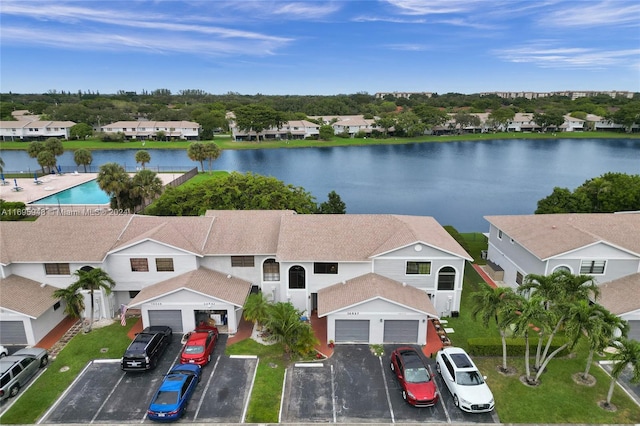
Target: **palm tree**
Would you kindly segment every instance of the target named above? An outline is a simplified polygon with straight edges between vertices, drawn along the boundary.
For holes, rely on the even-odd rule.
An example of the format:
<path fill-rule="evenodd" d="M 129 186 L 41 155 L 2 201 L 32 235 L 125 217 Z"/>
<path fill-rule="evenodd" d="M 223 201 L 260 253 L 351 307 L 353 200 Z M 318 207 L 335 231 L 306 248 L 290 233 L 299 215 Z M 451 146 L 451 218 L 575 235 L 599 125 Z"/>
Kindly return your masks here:
<path fill-rule="evenodd" d="M 163 190 L 163 183 L 156 173 L 151 170 L 142 170 L 135 174 L 131 181 L 132 187 L 132 195 L 140 199 L 142 205 L 144 205 L 145 201 L 152 199 L 156 196 L 162 194 Z"/>
<path fill-rule="evenodd" d="M 545 321 L 546 311 L 543 305 L 544 300 L 539 296 L 534 294 L 528 299 L 522 299 L 518 307 L 518 313 L 513 324 L 514 326 L 514 334 L 523 336 L 525 340 L 525 363 L 526 379 L 528 383 L 535 383 L 531 378 L 530 359 L 529 333 L 531 325 L 535 324 L 539 324 Z"/>
<path fill-rule="evenodd" d="M 585 330 L 589 344 L 589 352 L 585 369 L 581 376 L 585 381 L 589 376 L 590 368 L 592 364 L 593 356 L 596 351 L 601 351 L 609 345 L 617 338 L 622 337 L 627 337 L 629 327 L 627 321 L 612 313 L 599 305 L 593 304 L 589 306 L 599 306 L 589 320 L 589 324 L 585 324 Z"/>
<path fill-rule="evenodd" d="M 494 288 L 484 283 L 479 291 L 472 294 L 471 298 L 473 303 L 472 317 L 475 320 L 480 314 L 482 323 L 486 328 L 493 319 L 498 327 L 502 342 L 503 355 L 502 372 L 508 372 L 507 359 L 507 350 L 505 329 L 516 319 L 512 316 L 515 311 L 516 302 L 520 297 L 510 287 L 500 287 Z"/>
<path fill-rule="evenodd" d="M 295 349 L 296 342 L 301 332 L 301 329 L 307 324 L 300 320 L 301 314 L 290 302 L 280 302 L 269 305 L 268 316 L 265 324 L 271 333 L 271 339 L 283 344 L 285 354 L 290 355 L 292 350 Z"/>
<path fill-rule="evenodd" d="M 0 156 L 0 172 L 3 172 L 4 171 L 4 167 L 5 165 L 4 161 Z"/>
<path fill-rule="evenodd" d="M 188 147 L 187 153 L 189 158 L 194 161 L 198 161 L 201 165 L 202 171 L 204 174 L 204 160 L 208 159 L 205 144 L 198 142 L 192 142 Z"/>
<path fill-rule="evenodd" d="M 63 288 L 58 289 L 53 292 L 53 297 L 56 299 L 60 299 L 64 301 L 66 306 L 65 307 L 64 312 L 68 315 L 74 318 L 80 318 L 85 308 L 84 299 L 83 295 L 77 292 L 77 290 L 74 285 L 69 287 Z"/>
<path fill-rule="evenodd" d="M 614 362 L 611 374 L 612 379 L 605 404 L 606 407 L 611 406 L 611 400 L 615 385 L 623 371 L 627 368 L 627 364 L 631 366 L 632 375 L 631 382 L 636 383 L 640 382 L 640 342 L 635 340 L 630 340 L 622 337 L 616 344 L 617 350 L 611 358 Z"/>
<path fill-rule="evenodd" d="M 94 318 L 94 290 L 103 290 L 107 296 L 109 295 L 116 284 L 114 280 L 103 270 L 100 268 L 92 268 L 94 269 L 86 270 L 80 269 L 75 271 L 74 274 L 78 279 L 71 287 L 73 287 L 74 291 L 81 289 L 89 290 L 91 303 L 89 327 L 87 331 L 91 331 Z"/>
<path fill-rule="evenodd" d="M 102 190 L 108 193 L 112 201 L 112 207 L 117 208 L 122 208 L 122 199 L 124 194 L 130 187 L 130 178 L 123 167 L 116 163 L 106 163 L 100 167 L 100 170 L 97 177 L 97 183 Z"/>
<path fill-rule="evenodd" d="M 143 169 L 145 169 L 145 164 L 150 162 L 151 161 L 151 157 L 148 151 L 144 150 L 138 150 L 135 155 L 135 159 L 136 163 L 140 163 Z"/>
<path fill-rule="evenodd" d="M 43 143 L 39 141 L 34 141 L 29 143 L 27 147 L 27 152 L 30 158 L 34 158 L 37 159 L 39 154 L 46 149 Z M 45 167 L 41 165 L 43 174 L 45 173 L 44 168 Z"/>
<path fill-rule="evenodd" d="M 251 321 L 255 324 L 264 324 L 268 317 L 269 307 L 269 303 L 263 293 L 253 293 L 248 296 L 243 308 L 243 316 L 247 321 Z"/>
<path fill-rule="evenodd" d="M 91 164 L 93 160 L 92 156 L 91 151 L 82 148 L 74 151 L 74 160 L 77 165 L 83 165 L 85 174 L 87 171 L 87 165 Z"/>
<path fill-rule="evenodd" d="M 211 173 L 212 167 L 212 162 L 218 158 L 221 154 L 221 150 L 218 146 L 218 145 L 213 142 L 209 143 L 205 143 L 204 146 L 205 158 L 208 160 L 209 164 L 209 170 Z"/>
<path fill-rule="evenodd" d="M 56 162 L 56 158 L 54 154 L 49 151 L 44 150 L 40 152 L 37 157 L 37 162 L 41 167 L 44 174 L 44 168 L 47 167 L 49 171 L 55 170 Z"/>

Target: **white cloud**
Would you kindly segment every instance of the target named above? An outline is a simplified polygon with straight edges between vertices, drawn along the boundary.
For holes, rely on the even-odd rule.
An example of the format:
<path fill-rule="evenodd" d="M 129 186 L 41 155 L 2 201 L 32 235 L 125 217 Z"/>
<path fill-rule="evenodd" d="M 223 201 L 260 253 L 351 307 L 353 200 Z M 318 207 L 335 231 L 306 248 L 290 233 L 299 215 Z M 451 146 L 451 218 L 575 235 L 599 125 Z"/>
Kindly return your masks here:
<path fill-rule="evenodd" d="M 588 2 L 582 2 L 579 6 L 575 3 L 569 3 L 569 7 L 555 10 L 538 18 L 540 23 L 560 27 L 572 26 L 577 27 L 610 26 L 616 26 L 620 25 L 631 26 L 640 26 L 640 5 L 636 1 L 632 2 L 620 0 L 614 1 Z"/>

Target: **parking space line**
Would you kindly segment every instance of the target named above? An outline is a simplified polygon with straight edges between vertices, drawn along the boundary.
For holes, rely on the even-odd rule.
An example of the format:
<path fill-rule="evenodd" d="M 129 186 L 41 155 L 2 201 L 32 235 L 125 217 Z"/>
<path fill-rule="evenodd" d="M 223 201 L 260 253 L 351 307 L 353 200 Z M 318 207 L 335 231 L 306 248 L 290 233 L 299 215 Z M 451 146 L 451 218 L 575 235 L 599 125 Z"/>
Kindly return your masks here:
<path fill-rule="evenodd" d="M 331 379 L 332 397 L 333 423 L 337 423 L 336 404 L 335 379 L 334 381 L 334 367 L 332 363 L 330 366 Z"/>
<path fill-rule="evenodd" d="M 436 381 L 438 390 L 440 397 L 439 399 L 444 411 L 447 421 L 448 424 L 452 423 L 449 413 L 444 400 L 443 391 L 441 390 L 440 385 L 436 379 Z M 442 385 L 442 389 L 446 388 L 446 385 L 443 381 Z M 448 388 L 444 390 L 448 392 Z M 434 379 L 435 381 L 435 376 Z"/>
<path fill-rule="evenodd" d="M 75 384 L 79 381 L 88 368 L 92 365 L 94 361 L 90 361 L 82 370 L 65 390 L 62 394 L 37 422 L 36 424 L 40 424 L 47 419 L 49 415 L 53 412 L 70 391 Z"/>
<path fill-rule="evenodd" d="M 204 396 L 205 396 L 208 389 L 209 388 L 215 372 L 217 368 L 220 359 L 220 355 L 218 355 L 218 356 L 209 377 L 201 398 L 196 409 L 196 411 L 194 414 L 194 421 L 196 420 L 199 414 L 199 412 L 204 401 Z"/>
<path fill-rule="evenodd" d="M 92 424 L 93 424 L 97 417 L 101 412 L 105 405 L 116 390 L 118 386 L 121 382 L 125 376 L 126 372 L 122 372 L 120 378 L 113 387 L 112 389 L 102 403 L 92 418 L 90 422 Z M 146 417 L 146 413 L 145 411 L 145 415 Z M 144 416 L 143 419 L 144 421 Z"/>
<path fill-rule="evenodd" d="M 393 424 L 395 421 L 394 413 L 390 399 L 390 396 L 385 373 L 385 369 L 383 365 L 382 358 L 383 357 L 379 356 L 379 361 L 383 377 L 384 387 L 385 385 L 385 391 L 389 408 L 391 416 L 391 420 Z"/>
<path fill-rule="evenodd" d="M 251 399 L 252 391 L 257 373 L 257 371 L 259 364 L 259 359 L 258 357 L 254 371 L 254 373 L 250 387 L 247 399 L 245 403 L 245 405 L 242 416 L 241 423 L 245 423 L 246 414 L 247 412 L 249 403 Z"/>
<path fill-rule="evenodd" d="M 279 410 L 278 423 L 282 423 L 282 415 L 285 390 L 286 384 L 286 380 L 288 369 L 289 368 L 285 368 L 283 380 L 281 395 L 280 405 Z"/>

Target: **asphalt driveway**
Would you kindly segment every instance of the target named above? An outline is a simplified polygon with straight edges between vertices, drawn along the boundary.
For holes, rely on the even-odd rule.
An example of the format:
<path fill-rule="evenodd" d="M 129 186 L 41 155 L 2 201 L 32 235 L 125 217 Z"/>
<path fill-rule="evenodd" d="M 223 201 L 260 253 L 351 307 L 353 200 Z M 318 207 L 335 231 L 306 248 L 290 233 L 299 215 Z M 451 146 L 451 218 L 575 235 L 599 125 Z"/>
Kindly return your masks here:
<path fill-rule="evenodd" d="M 150 400 L 158 388 L 164 376 L 178 360 L 182 346 L 179 339 L 176 335 L 154 370 L 141 373 L 122 372 L 119 359 L 91 362 L 43 418 L 41 423 L 51 424 L 62 423 L 105 423 L 118 424 L 136 422 L 152 423 L 145 417 Z M 231 358 L 224 356 L 227 335 L 221 335 L 209 365 L 203 368 L 201 381 L 190 401 L 184 420 L 189 422 L 240 423 L 243 419 L 245 407 L 249 397 L 257 360 Z"/>
<path fill-rule="evenodd" d="M 496 413 L 472 414 L 463 412 L 454 405 L 453 400 L 442 380 L 436 373 L 434 378 L 441 393 L 441 399 L 434 407 L 418 408 L 409 405 L 402 399 L 400 386 L 389 368 L 390 362 L 390 354 L 397 345 L 385 345 L 383 357 L 374 356 L 368 345 L 341 345 L 336 347 L 332 357 L 320 364 L 300 364 L 290 367 L 287 371 L 281 419 L 282 423 L 325 422 L 350 423 L 499 423 Z M 435 360 L 426 359 L 428 365 L 435 371 Z"/>

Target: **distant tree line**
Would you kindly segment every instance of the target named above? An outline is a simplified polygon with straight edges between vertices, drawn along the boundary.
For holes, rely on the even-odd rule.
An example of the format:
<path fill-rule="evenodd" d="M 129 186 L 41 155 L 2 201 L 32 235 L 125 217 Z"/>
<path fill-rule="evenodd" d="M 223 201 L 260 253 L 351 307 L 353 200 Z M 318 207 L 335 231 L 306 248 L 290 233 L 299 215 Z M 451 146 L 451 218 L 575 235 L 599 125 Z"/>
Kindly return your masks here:
<path fill-rule="evenodd" d="M 405 98 L 388 95 L 381 99 L 367 93 L 343 94 L 329 96 L 311 95 L 243 95 L 231 92 L 219 95 L 210 94 L 200 90 L 183 90 L 175 94 L 166 88 L 148 92 L 141 93 L 121 91 L 116 94 L 106 95 L 95 92 L 51 92 L 43 94 L 1 94 L 0 114 L 1 120 L 12 120 L 11 111 L 26 110 L 50 120 L 68 120 L 84 125 L 74 130 L 72 137 L 80 139 L 88 136 L 88 127 L 96 127 L 116 121 L 142 119 L 156 121 L 186 120 L 199 123 L 202 128 L 201 138 L 205 140 L 213 139 L 215 133 L 229 131 L 227 113 L 239 111 L 241 127 L 259 128 L 265 122 L 254 118 L 260 117 L 260 109 L 269 111 L 269 123 L 303 119 L 313 116 L 342 115 L 363 115 L 367 118 L 380 117 L 379 126 L 386 129 L 396 125 L 406 135 L 418 134 L 424 129 L 442 123 L 447 113 L 456 113 L 456 123 L 474 124 L 472 113 L 490 112 L 495 123 L 504 122 L 518 112 L 535 113 L 537 121 L 550 125 L 555 124 L 562 115 L 569 114 L 577 118 L 584 118 L 588 114 L 594 114 L 628 126 L 640 122 L 640 93 L 631 98 L 600 95 L 571 100 L 568 96 L 552 96 L 534 99 L 520 98 L 510 99 L 492 95 L 449 93 L 429 96 L 418 94 Z M 254 121 L 248 124 L 241 121 L 250 116 Z"/>

